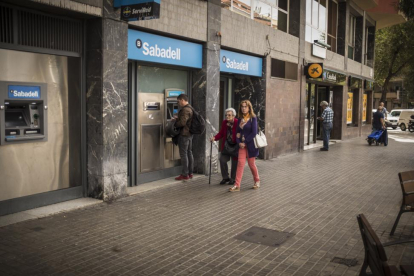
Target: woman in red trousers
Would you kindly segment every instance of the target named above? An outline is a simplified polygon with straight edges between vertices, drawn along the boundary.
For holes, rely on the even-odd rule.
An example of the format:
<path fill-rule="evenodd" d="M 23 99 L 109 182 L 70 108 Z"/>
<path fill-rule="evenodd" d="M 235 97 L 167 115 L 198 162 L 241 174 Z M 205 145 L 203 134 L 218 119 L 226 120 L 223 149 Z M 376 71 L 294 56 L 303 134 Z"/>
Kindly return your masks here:
<path fill-rule="evenodd" d="M 245 163 L 247 157 L 248 164 L 253 176 L 254 184 L 252 188 L 257 190 L 260 186 L 260 180 L 257 167 L 256 168 L 255 159 L 259 154 L 259 150 L 255 146 L 253 138 L 254 139 L 258 132 L 258 124 L 256 115 L 254 114 L 251 102 L 248 100 L 243 100 L 240 104 L 238 113 L 239 121 L 237 131 L 236 140 L 239 145 L 238 163 L 235 184 L 229 191 L 232 192 L 240 191 L 240 184 L 242 179 Z"/>

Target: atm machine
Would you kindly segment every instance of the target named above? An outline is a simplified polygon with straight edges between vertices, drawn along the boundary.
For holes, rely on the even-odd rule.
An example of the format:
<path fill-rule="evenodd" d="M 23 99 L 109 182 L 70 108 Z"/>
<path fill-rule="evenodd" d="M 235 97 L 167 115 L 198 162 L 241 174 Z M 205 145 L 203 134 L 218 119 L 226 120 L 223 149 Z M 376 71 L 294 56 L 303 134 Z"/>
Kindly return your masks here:
<path fill-rule="evenodd" d="M 180 89 L 165 89 L 165 109 L 166 115 L 165 119 L 167 124 L 174 116 L 178 115 L 179 109 L 177 98 L 180 94 L 185 94 L 185 91 Z M 166 135 L 165 140 L 165 159 L 164 163 L 166 168 L 177 166 L 181 165 L 179 150 L 178 146 L 174 145 L 171 138 Z"/>
<path fill-rule="evenodd" d="M 11 144 L 47 141 L 47 85 L 43 83 L 32 83 L 10 82 L 0 81 L 0 146 Z"/>
<path fill-rule="evenodd" d="M 164 93 L 138 93 L 138 99 L 137 112 L 138 116 L 137 139 L 138 156 L 137 169 L 138 173 L 144 173 L 156 171 L 181 165 L 178 147 L 173 144 L 171 137 L 167 137 L 165 129 L 166 123 L 171 121 L 174 116 L 178 114 L 179 108 L 177 101 L 177 96 L 186 92 L 180 89 L 165 89 Z"/>

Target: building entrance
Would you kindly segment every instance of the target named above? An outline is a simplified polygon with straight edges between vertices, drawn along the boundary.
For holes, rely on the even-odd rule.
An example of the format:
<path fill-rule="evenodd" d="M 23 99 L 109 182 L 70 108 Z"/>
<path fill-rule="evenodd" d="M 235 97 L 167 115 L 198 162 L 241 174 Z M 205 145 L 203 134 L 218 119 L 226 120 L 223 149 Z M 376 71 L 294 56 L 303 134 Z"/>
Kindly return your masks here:
<path fill-rule="evenodd" d="M 321 116 L 322 112 L 322 108 L 319 105 L 321 101 L 327 101 L 331 107 L 333 103 L 333 93 L 332 89 L 328 86 L 318 85 L 319 84 L 307 83 L 307 101 L 306 105 L 305 122 L 305 144 L 308 145 L 316 142 L 317 139 L 322 139 L 321 134 L 321 122 L 316 119 L 316 118 Z"/>

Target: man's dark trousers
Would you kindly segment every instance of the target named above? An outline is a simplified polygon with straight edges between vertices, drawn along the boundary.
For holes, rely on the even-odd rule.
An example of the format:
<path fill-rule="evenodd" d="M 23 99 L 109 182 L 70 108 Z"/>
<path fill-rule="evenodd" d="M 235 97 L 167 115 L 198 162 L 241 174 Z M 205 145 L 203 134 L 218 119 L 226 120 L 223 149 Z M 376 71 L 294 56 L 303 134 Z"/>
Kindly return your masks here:
<path fill-rule="evenodd" d="M 194 161 L 192 151 L 192 141 L 193 137 L 192 135 L 188 136 L 184 136 L 180 135 L 178 143 L 181 160 L 182 168 L 182 176 L 188 176 L 189 174 L 193 174 L 193 167 Z"/>
<path fill-rule="evenodd" d="M 332 122 L 327 122 L 329 123 L 322 123 L 323 129 L 323 148 L 328 149 L 329 149 L 329 145 L 330 133 L 332 129 L 333 125 Z"/>

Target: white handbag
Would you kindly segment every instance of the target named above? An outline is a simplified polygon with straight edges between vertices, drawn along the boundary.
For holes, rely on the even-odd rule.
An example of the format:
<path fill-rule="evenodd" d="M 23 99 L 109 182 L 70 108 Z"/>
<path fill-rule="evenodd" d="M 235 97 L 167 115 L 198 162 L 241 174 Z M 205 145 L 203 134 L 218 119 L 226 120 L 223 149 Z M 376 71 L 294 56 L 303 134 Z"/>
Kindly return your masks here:
<path fill-rule="evenodd" d="M 265 134 L 260 130 L 259 129 L 259 133 L 255 136 L 254 141 L 255 146 L 257 149 L 262 148 L 267 146 L 267 140 Z"/>

